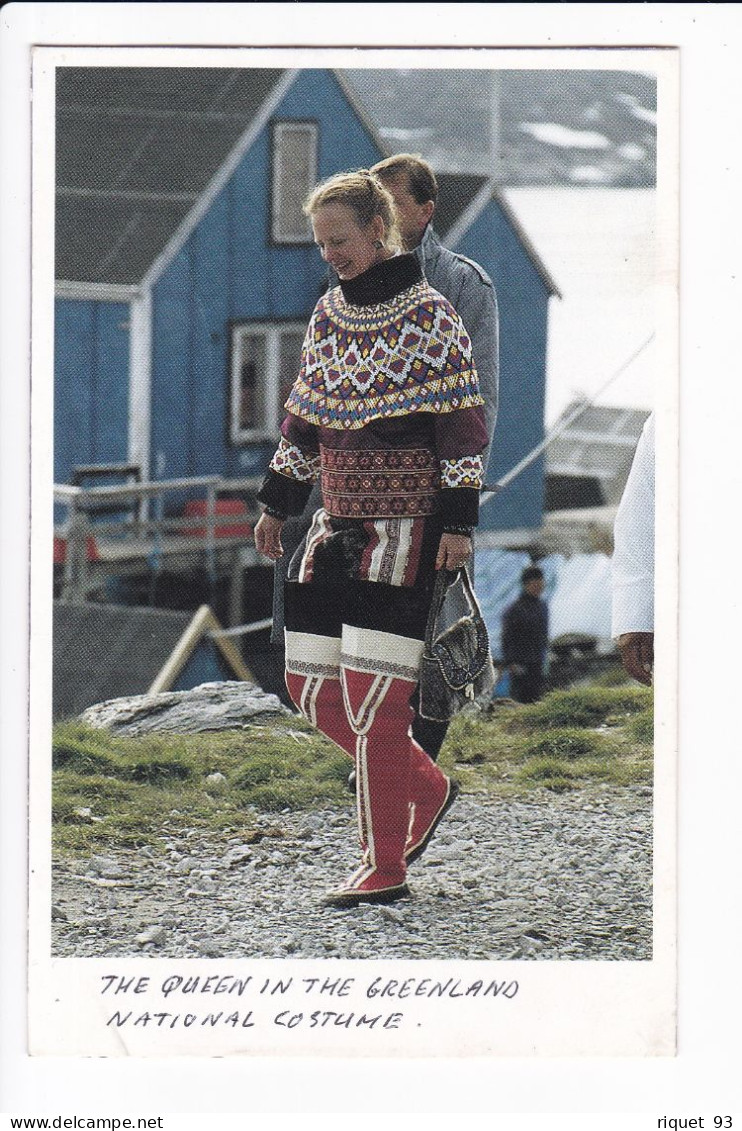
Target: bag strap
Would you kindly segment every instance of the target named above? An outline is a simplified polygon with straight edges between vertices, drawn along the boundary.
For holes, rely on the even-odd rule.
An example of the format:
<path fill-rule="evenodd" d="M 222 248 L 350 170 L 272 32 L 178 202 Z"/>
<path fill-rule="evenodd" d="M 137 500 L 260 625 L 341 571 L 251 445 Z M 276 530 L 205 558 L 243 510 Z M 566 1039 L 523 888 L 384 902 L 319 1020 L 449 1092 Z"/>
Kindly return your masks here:
<path fill-rule="evenodd" d="M 468 566 L 465 565 L 460 572 L 460 576 L 465 594 L 469 604 L 471 612 L 476 614 L 480 619 L 482 618 L 481 609 L 469 573 Z"/>
<path fill-rule="evenodd" d="M 481 610 L 472 585 L 467 565 L 453 571 L 444 569 L 438 571 L 426 627 L 425 640 L 425 652 L 429 655 L 436 638 L 436 628 L 448 590 L 457 580 L 461 582 L 463 591 L 469 606 L 470 612 L 482 619 Z"/>
<path fill-rule="evenodd" d="M 446 569 L 440 569 L 437 574 L 431 604 L 426 625 L 425 640 L 425 653 L 429 655 L 436 637 L 436 627 L 438 619 L 441 613 L 445 596 L 456 575 L 460 571 L 450 571 Z"/>

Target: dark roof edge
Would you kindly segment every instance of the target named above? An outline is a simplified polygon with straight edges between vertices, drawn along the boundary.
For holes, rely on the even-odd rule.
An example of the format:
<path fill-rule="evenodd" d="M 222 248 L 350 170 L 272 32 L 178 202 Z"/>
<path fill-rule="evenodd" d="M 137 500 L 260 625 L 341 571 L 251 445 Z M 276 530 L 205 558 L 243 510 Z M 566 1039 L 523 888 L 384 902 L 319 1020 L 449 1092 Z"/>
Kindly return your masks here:
<path fill-rule="evenodd" d="M 140 288 L 148 290 L 153 287 L 183 246 L 199 222 L 208 211 L 215 198 L 227 182 L 242 158 L 249 150 L 261 131 L 267 124 L 271 116 L 298 77 L 298 68 L 287 68 L 265 99 L 255 116 L 226 157 L 196 202 L 180 223 L 166 245 L 151 264 L 141 281 Z"/>
<path fill-rule="evenodd" d="M 493 200 L 499 205 L 520 240 L 550 295 L 562 300 L 563 296 L 510 203 L 506 199 L 504 192 L 491 178 L 487 178 L 485 183 L 474 199 L 461 214 L 449 231 L 442 234 L 444 243 L 451 245 L 458 243 L 480 215 L 489 202 Z"/>

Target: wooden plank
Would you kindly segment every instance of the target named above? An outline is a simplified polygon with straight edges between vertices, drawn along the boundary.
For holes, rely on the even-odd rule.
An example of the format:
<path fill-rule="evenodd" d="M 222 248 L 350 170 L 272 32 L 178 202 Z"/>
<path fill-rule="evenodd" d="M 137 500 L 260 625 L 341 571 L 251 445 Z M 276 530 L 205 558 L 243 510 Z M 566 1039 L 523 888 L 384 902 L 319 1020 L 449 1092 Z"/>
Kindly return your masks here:
<path fill-rule="evenodd" d="M 166 557 L 176 554 L 204 555 L 208 545 L 207 538 L 180 537 L 166 535 L 158 539 L 153 537 L 140 539 L 132 538 L 120 541 L 95 540 L 101 562 L 121 562 L 126 560 L 147 559 L 154 553 Z M 214 541 L 213 549 L 215 554 L 238 547 L 251 548 L 244 535 L 235 537 L 220 537 Z"/>

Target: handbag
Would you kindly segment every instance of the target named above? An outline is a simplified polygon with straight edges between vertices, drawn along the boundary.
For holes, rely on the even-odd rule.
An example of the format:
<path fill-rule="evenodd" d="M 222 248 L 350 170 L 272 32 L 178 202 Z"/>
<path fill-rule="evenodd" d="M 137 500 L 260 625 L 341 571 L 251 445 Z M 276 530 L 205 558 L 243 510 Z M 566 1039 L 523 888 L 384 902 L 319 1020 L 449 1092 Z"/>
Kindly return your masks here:
<path fill-rule="evenodd" d="M 496 681 L 488 634 L 467 568 L 456 571 L 440 570 L 437 576 L 427 624 L 420 674 L 419 713 L 423 718 L 435 721 L 447 721 L 464 708 L 480 698 L 492 694 Z M 467 611 L 441 632 L 438 625 L 445 620 L 446 603 L 463 599 Z"/>

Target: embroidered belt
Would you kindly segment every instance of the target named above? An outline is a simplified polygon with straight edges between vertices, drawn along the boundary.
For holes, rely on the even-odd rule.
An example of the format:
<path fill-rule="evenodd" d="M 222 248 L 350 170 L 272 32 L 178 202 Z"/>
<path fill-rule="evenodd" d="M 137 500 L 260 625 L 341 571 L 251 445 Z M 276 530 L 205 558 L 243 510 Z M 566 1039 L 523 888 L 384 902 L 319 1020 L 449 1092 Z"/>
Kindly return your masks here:
<path fill-rule="evenodd" d="M 347 518 L 394 517 L 413 517 L 433 514 L 436 510 L 440 484 L 439 463 L 434 453 L 427 449 L 411 449 L 348 451 L 321 447 L 321 486 L 324 507 L 331 516 Z"/>

